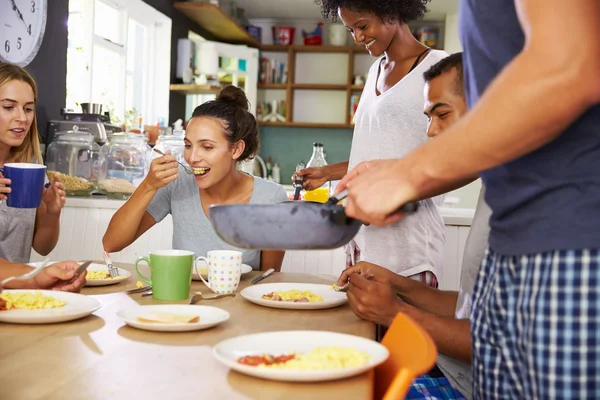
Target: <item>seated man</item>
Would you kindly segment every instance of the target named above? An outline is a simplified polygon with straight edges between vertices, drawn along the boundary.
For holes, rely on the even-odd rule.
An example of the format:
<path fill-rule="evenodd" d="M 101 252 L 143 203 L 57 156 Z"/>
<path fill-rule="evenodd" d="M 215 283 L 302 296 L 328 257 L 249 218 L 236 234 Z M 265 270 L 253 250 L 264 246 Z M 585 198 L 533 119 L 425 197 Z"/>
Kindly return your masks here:
<path fill-rule="evenodd" d="M 429 398 L 471 398 L 472 385 L 471 362 L 471 342 L 469 318 L 473 288 L 477 273 L 486 248 L 489 232 L 488 222 L 491 212 L 483 199 L 482 189 L 464 252 L 459 292 L 437 290 L 421 283 L 401 276 L 373 264 L 360 263 L 343 272 L 337 284 L 342 285 L 350 281 L 348 296 L 351 307 L 358 316 L 385 326 L 389 325 L 398 313 L 404 313 L 421 325 L 432 337 L 440 353 L 438 360 L 439 369 L 415 380 L 407 397 L 412 399 Z M 435 137 L 460 118 L 467 110 L 463 88 L 462 71 L 462 53 L 456 53 L 440 61 L 423 74 L 427 83 L 425 89 L 425 114 L 429 117 L 428 136 Z"/>

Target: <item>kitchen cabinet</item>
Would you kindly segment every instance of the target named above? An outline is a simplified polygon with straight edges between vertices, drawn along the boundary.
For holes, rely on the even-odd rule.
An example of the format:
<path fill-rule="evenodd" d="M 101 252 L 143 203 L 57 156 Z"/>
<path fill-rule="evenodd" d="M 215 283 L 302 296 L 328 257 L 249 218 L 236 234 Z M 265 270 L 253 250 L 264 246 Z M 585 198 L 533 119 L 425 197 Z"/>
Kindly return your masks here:
<path fill-rule="evenodd" d="M 114 213 L 125 202 L 121 200 L 94 199 L 78 198 L 67 198 L 67 203 L 61 215 L 61 229 L 58 244 L 49 256 L 51 260 L 102 260 L 102 238 Z M 457 290 L 460 279 L 460 269 L 463 251 L 473 216 L 474 209 L 460 209 L 444 208 L 440 209 L 446 225 L 446 242 L 443 275 L 440 279 L 440 289 Z M 338 276 L 345 267 L 345 256 L 343 248 L 333 250 L 305 251 L 287 251 L 282 267 L 282 272 L 320 274 Z M 133 263 L 138 257 L 148 255 L 149 251 L 171 249 L 173 228 L 171 216 L 158 223 L 131 245 L 119 252 L 111 253 L 111 261 L 118 262 Z M 40 261 L 45 258 L 32 251 L 31 262 Z"/>

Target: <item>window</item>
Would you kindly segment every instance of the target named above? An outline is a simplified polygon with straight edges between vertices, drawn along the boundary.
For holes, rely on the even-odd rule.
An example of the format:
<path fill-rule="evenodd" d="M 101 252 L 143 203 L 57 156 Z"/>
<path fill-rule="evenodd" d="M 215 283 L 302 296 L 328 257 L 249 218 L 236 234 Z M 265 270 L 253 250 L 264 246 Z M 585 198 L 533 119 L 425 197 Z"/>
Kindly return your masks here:
<path fill-rule="evenodd" d="M 171 20 L 141 0 L 70 0 L 69 5 L 67 69 L 67 108 L 78 111 L 80 102 L 101 103 L 110 114 L 113 123 L 124 124 L 131 128 L 138 128 L 138 117 L 143 117 L 143 124 L 154 125 L 161 119 L 168 121 L 168 108 L 170 69 L 170 50 Z M 168 54 L 168 57 L 155 58 L 154 54 Z"/>

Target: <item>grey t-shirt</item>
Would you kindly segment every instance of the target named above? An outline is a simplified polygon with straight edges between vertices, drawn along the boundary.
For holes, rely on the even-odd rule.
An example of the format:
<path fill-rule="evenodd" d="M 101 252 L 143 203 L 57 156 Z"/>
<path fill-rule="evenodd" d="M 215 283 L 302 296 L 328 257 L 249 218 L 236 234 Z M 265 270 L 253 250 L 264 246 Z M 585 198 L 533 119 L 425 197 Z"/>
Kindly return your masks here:
<path fill-rule="evenodd" d="M 488 240 L 490 231 L 489 222 L 491 214 L 491 210 L 484 200 L 484 189 L 482 186 L 474 217 L 464 250 L 460 284 L 455 316 L 458 319 L 469 319 L 472 302 L 472 295 L 479 268 L 488 245 Z M 440 354 L 437 361 L 438 366 L 447 378 L 452 386 L 459 391 L 468 399 L 472 399 L 472 369 L 470 364 L 466 364 L 450 357 Z"/>
<path fill-rule="evenodd" d="M 30 259 L 35 225 L 35 221 L 37 209 L 25 209 L 8 207 L 5 201 L 0 201 L 0 257 L 14 263 L 28 263 Z"/>
<path fill-rule="evenodd" d="M 243 262 L 256 270 L 260 270 L 261 250 L 250 250 L 236 248 L 224 242 L 215 232 L 202 207 L 199 189 L 195 182 L 194 177 L 181 171 L 179 178 L 167 186 L 159 190 L 148 207 L 147 212 L 154 218 L 157 223 L 163 220 L 169 213 L 173 217 L 173 249 L 193 251 L 196 256 L 206 256 L 208 251 L 215 250 L 237 250 L 243 253 Z M 260 204 L 279 203 L 288 200 L 288 196 L 281 185 L 254 176 L 254 188 L 249 204 Z"/>

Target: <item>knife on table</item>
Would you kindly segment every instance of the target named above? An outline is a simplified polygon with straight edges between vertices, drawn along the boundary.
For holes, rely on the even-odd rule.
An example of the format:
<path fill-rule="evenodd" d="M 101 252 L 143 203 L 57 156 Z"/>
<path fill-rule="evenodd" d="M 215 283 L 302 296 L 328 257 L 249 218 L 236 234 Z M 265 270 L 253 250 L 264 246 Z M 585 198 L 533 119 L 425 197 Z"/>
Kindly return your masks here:
<path fill-rule="evenodd" d="M 251 284 L 255 284 L 264 279 L 270 275 L 274 272 L 274 269 L 270 268 L 272 269 L 267 270 L 265 273 L 258 277 L 254 279 L 251 283 Z"/>
<path fill-rule="evenodd" d="M 93 261 L 87 261 L 80 265 L 80 266 L 76 271 L 73 277 L 69 282 L 70 283 L 74 282 L 82 273 L 84 273 L 92 262 Z"/>

